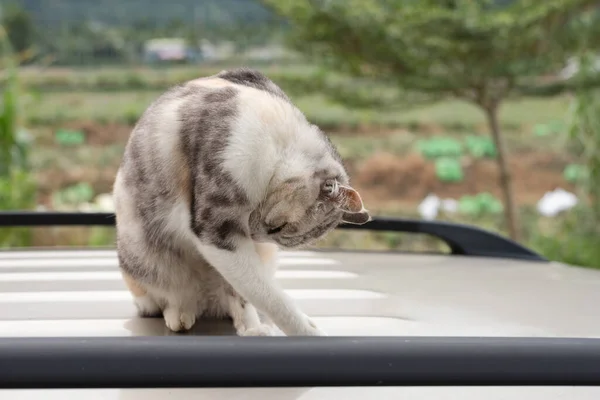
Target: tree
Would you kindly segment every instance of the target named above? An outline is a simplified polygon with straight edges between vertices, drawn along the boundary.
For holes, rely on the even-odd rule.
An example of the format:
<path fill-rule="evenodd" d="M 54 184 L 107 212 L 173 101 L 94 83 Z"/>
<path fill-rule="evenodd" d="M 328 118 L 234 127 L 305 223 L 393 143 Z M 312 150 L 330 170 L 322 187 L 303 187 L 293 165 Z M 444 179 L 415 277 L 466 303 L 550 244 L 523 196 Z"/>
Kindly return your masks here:
<path fill-rule="evenodd" d="M 11 45 L 14 51 L 18 54 L 23 54 L 31 49 L 34 41 L 34 25 L 28 12 L 18 5 L 14 4 L 10 4 L 2 9 L 2 24 L 7 33 Z"/>
<path fill-rule="evenodd" d="M 553 74 L 563 67 L 569 54 L 567 27 L 572 15 L 598 2 L 590 0 L 520 0 L 514 1 L 430 0 L 263 0 L 264 3 L 292 24 L 291 42 L 295 48 L 336 70 L 360 76 L 386 80 L 406 90 L 438 96 L 450 96 L 473 103 L 483 111 L 497 149 L 506 224 L 510 236 L 515 240 L 519 238 L 517 213 L 507 161 L 507 152 L 499 122 L 499 113 L 503 100 L 517 92 L 521 84 L 546 74 Z"/>

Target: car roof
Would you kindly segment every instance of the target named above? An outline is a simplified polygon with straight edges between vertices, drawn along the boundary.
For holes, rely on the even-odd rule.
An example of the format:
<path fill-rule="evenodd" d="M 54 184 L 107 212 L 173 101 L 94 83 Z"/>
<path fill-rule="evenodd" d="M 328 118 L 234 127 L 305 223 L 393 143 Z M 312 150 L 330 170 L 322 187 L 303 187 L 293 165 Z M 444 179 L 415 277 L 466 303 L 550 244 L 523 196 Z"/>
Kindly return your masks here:
<path fill-rule="evenodd" d="M 600 303 L 600 272 L 557 263 L 456 256 L 343 251 L 299 251 L 281 253 L 277 280 L 307 314 L 311 315 L 329 335 L 388 336 L 487 336 L 600 337 L 600 321 L 597 317 L 596 305 Z M 0 251 L 0 336 L 87 336 L 111 336 L 170 335 L 160 318 L 137 318 L 133 304 L 119 272 L 116 251 L 112 249 L 94 250 Z M 188 335 L 234 335 L 233 329 L 229 321 L 200 321 Z"/>
<path fill-rule="evenodd" d="M 600 301 L 600 272 L 553 263 L 477 257 L 345 251 L 314 251 L 282 252 L 277 280 L 329 336 L 483 336 L 600 337 L 600 324 L 595 307 Z M 0 337 L 108 337 L 177 335 L 168 331 L 161 318 L 139 318 L 119 273 L 115 249 L 0 251 Z M 294 399 L 324 399 L 339 395 L 352 400 L 367 397 L 417 399 L 486 398 L 524 398 L 557 399 L 566 396 L 579 399 L 598 398 L 600 388 L 455 388 L 392 388 L 328 388 L 200 389 L 127 389 L 29 391 L 25 390 L 0 391 L 0 397 L 8 399 L 62 398 L 143 399 L 193 398 Z M 191 331 L 180 335 L 235 335 L 230 321 L 201 320 Z"/>

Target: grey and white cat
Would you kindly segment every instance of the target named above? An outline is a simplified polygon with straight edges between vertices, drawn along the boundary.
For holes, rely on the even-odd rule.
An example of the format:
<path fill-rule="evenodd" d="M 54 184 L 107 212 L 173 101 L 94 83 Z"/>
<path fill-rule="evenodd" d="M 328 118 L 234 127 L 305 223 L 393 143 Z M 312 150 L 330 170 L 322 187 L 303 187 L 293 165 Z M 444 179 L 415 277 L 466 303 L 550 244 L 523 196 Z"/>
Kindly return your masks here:
<path fill-rule="evenodd" d="M 117 244 L 119 263 L 124 278 L 141 316 L 162 315 L 169 330 L 178 331 L 190 329 L 199 316 L 231 317 L 238 335 L 269 335 L 274 334 L 273 323 L 287 335 L 324 335 L 274 281 L 278 248 L 295 248 L 309 244 L 322 237 L 343 221 L 362 225 L 371 219 L 359 195 L 351 186 L 338 153 L 328 138 L 299 111 L 281 89 L 264 75 L 254 70 L 241 68 L 194 80 L 173 87 L 156 99 L 143 114 L 132 131 L 115 181 L 113 193 L 117 220 Z M 257 309 L 266 317 L 262 322 Z"/>

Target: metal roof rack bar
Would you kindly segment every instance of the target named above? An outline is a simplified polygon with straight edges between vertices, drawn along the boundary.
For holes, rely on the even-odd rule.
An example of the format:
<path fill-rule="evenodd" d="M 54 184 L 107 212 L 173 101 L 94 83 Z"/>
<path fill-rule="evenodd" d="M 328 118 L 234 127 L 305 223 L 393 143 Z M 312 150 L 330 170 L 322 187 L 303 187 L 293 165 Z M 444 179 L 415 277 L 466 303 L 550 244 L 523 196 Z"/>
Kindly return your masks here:
<path fill-rule="evenodd" d="M 458 255 L 500 258 L 509 258 L 534 261 L 547 262 L 545 258 L 529 249 L 509 239 L 488 231 L 473 226 L 455 223 L 436 221 L 427 221 L 380 217 L 374 217 L 373 221 L 362 225 L 342 224 L 337 229 L 343 229 L 419 233 L 430 235 L 447 243 L 451 250 L 452 254 Z M 0 212 L 0 227 L 33 226 L 115 226 L 115 217 L 114 213 L 84 212 L 39 212 L 17 211 Z"/>
<path fill-rule="evenodd" d="M 68 388 L 117 388 L 286 387 L 363 386 L 600 386 L 600 339 L 567 338 L 430 337 L 205 337 L 179 336 L 88 338 L 0 338 L 0 388 L 13 389 Z"/>

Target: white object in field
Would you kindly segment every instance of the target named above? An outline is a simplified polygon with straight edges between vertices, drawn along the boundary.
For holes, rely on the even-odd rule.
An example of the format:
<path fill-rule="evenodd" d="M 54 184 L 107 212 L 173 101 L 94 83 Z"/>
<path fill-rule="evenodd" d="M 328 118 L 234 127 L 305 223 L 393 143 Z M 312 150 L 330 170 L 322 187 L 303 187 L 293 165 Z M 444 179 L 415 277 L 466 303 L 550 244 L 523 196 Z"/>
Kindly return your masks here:
<path fill-rule="evenodd" d="M 560 188 L 553 191 L 547 192 L 544 195 L 537 203 L 537 209 L 540 214 L 552 217 L 575 206 L 578 202 L 577 196 Z"/>
<path fill-rule="evenodd" d="M 111 194 L 106 193 L 98 195 L 95 199 L 95 204 L 98 209 L 102 211 L 110 212 L 114 212 L 114 204 L 113 199 Z"/>
<path fill-rule="evenodd" d="M 418 210 L 421 217 L 426 220 L 432 220 L 436 218 L 440 207 L 441 202 L 440 198 L 433 194 L 429 194 L 418 206 Z"/>
<path fill-rule="evenodd" d="M 454 199 L 450 198 L 441 201 L 441 209 L 446 212 L 449 213 L 453 213 L 457 212 L 458 208 L 458 201 Z"/>

